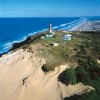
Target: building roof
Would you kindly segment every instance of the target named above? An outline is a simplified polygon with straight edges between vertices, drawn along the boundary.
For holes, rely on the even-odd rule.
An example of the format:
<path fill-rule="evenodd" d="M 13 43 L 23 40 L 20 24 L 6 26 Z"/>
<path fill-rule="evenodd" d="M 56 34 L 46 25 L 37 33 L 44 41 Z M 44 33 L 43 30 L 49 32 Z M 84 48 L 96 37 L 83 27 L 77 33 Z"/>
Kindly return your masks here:
<path fill-rule="evenodd" d="M 63 40 L 71 40 L 71 36 L 73 35 L 67 34 L 63 36 Z"/>
<path fill-rule="evenodd" d="M 71 34 L 67 34 L 63 36 L 69 37 L 73 36 Z"/>

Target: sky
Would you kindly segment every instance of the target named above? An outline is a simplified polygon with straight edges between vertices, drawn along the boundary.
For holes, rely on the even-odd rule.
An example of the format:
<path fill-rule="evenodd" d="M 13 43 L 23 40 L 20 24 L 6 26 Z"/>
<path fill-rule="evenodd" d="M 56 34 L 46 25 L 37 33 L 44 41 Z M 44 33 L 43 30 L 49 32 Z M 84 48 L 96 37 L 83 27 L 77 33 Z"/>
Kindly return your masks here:
<path fill-rule="evenodd" d="M 68 17 L 85 16 L 100 16 L 100 0 L 0 0 L 0 17 Z"/>

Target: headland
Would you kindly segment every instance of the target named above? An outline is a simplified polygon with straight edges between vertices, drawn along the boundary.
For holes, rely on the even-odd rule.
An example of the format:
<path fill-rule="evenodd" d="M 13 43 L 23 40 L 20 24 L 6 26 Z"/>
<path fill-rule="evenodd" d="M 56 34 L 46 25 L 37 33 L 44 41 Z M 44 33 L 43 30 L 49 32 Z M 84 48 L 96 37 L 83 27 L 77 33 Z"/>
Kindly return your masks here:
<path fill-rule="evenodd" d="M 24 41 L 20 43 L 16 43 L 12 45 L 11 51 L 7 54 L 2 55 L 0 58 L 0 90 L 1 88 L 0 95 L 0 100 L 74 100 L 74 98 L 84 100 L 91 100 L 91 98 L 94 98 L 95 100 L 99 100 L 100 96 L 100 94 L 99 96 L 100 91 L 98 87 L 100 86 L 100 62 L 99 64 L 100 58 L 100 50 L 99 46 L 100 42 L 100 32 L 91 30 L 92 31 L 87 31 L 83 30 L 80 32 L 79 30 L 83 27 L 79 28 L 73 32 L 61 30 L 62 31 L 53 31 L 40 33 L 37 35 L 29 37 Z"/>

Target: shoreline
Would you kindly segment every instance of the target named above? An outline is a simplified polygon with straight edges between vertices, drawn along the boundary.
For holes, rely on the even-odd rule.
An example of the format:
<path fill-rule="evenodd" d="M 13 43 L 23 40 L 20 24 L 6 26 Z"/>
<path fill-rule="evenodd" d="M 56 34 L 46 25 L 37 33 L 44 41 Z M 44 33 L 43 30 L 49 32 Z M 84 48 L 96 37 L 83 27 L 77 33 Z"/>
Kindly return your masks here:
<path fill-rule="evenodd" d="M 34 35 L 32 35 L 28 37 L 24 40 L 18 43 L 16 43 L 12 44 L 12 47 L 6 52 L 0 54 L 0 57 L 2 57 L 2 55 L 7 54 L 11 51 L 16 49 L 20 47 L 25 44 L 29 43 L 33 41 L 37 38 L 44 34 L 46 34 L 46 32 L 42 32 L 38 33 Z"/>
<path fill-rule="evenodd" d="M 81 31 L 79 32 L 83 31 L 88 32 L 94 31 L 92 32 L 100 32 L 100 21 L 86 21 L 86 22 L 80 25 L 73 30 L 76 31 Z"/>
<path fill-rule="evenodd" d="M 7 54 L 11 51 L 16 49 L 20 47 L 25 44 L 27 44 L 33 41 L 43 35 L 46 34 L 47 31 L 43 32 L 27 37 L 24 41 L 18 43 L 14 43 L 11 48 L 10 48 L 8 52 L 1 53 L 0 56 L 1 57 L 3 56 L 1 55 Z M 65 31 L 67 32 L 71 33 L 69 32 L 76 33 L 78 32 L 88 34 L 93 34 L 98 35 L 100 32 L 99 33 L 96 31 L 82 31 L 77 30 L 73 31 Z M 61 31 L 60 29 L 59 31 Z M 62 29 L 62 31 L 63 31 L 63 30 Z"/>
<path fill-rule="evenodd" d="M 22 36 L 20 37 L 19 35 L 19 38 L 14 38 L 14 39 L 12 39 L 12 40 L 8 39 L 6 42 L 5 41 L 0 45 L 1 47 L 0 47 L 0 55 L 5 54 L 5 53 L 8 53 L 10 50 L 13 44 L 15 44 L 15 43 L 21 43 L 22 41 L 25 41 L 29 37 L 34 35 L 36 35 L 40 33 L 48 31 L 48 29 L 47 26 L 45 26 L 40 28 L 36 28 L 36 30 L 33 30 L 31 32 L 28 32 L 28 33 L 26 32 L 25 35 Z M 76 18 L 71 21 L 66 21 L 67 20 L 67 17 L 66 20 L 64 19 L 65 21 L 64 22 L 61 22 L 58 24 L 58 23 L 57 24 L 55 23 L 55 25 L 53 25 L 52 29 L 54 29 L 54 30 L 60 30 L 62 27 L 66 26 L 66 27 L 74 23 L 75 24 L 76 22 L 78 22 L 83 19 L 82 18 Z M 48 23 L 50 23 L 49 21 Z M 65 25 L 63 26 L 63 25 Z M 38 26 L 37 26 L 38 27 Z M 16 33 L 16 32 L 15 32 Z M 27 34 L 26 33 L 27 33 Z M 6 36 L 6 35 L 5 35 Z M 8 41 L 9 40 L 9 41 Z M 2 41 L 1 42 L 2 42 Z"/>
<path fill-rule="evenodd" d="M 76 26 L 70 30 L 69 31 L 67 30 L 58 30 L 57 31 L 61 31 L 74 32 L 72 33 L 77 32 L 83 32 L 84 34 L 84 32 L 88 34 L 89 33 L 93 33 L 91 34 L 95 33 L 93 34 L 98 34 L 99 31 L 100 33 L 100 21 L 87 21 L 86 19 L 86 21 Z M 46 34 L 47 31 L 44 31 L 40 32 L 36 33 L 38 34 L 34 34 L 30 36 L 29 36 L 24 40 L 20 42 L 16 43 L 13 43 L 11 48 L 7 51 L 0 54 L 0 57 L 5 54 L 7 54 L 11 51 L 15 49 L 20 47 L 21 46 L 30 42 L 34 40 L 40 36 L 44 34 Z M 55 30 L 53 30 L 55 31 L 57 30 Z"/>
<path fill-rule="evenodd" d="M 34 37 L 28 38 L 25 44 L 28 44 L 22 46 L 17 49 L 13 48 L 14 51 L 2 56 L 0 59 L 0 66 L 1 70 L 0 75 L 0 86 L 1 90 L 0 94 L 0 100 L 13 100 L 14 97 L 15 99 L 16 100 L 33 100 L 31 99 L 40 100 L 49 100 L 49 98 L 53 100 L 65 100 L 66 97 L 70 97 L 74 95 L 75 94 L 79 94 L 83 96 L 86 92 L 87 96 L 93 89 L 94 93 L 98 96 L 97 91 L 98 89 L 94 87 L 98 87 L 100 82 L 99 81 L 99 77 L 97 76 L 95 80 L 94 78 L 96 73 L 96 75 L 99 75 L 99 69 L 100 70 L 98 65 L 96 61 L 98 57 L 99 51 L 99 49 L 90 49 L 93 48 L 98 48 L 99 46 L 99 37 L 95 35 L 90 34 L 88 35 L 84 33 L 78 33 L 80 34 L 70 32 L 73 36 L 71 41 L 65 41 L 65 43 L 62 39 L 62 36 L 70 33 L 60 31 L 56 31 L 55 33 L 55 37 L 51 38 L 49 38 L 41 39 L 40 35 Z M 49 44 L 54 42 L 55 41 L 59 43 L 58 47 L 54 47 Z M 80 79 L 80 71 L 82 71 L 82 77 Z M 16 44 L 15 43 L 15 48 L 23 44 L 21 43 L 21 44 L 16 46 Z M 95 84 L 96 80 L 99 82 L 95 86 Z M 93 73 L 96 69 L 98 71 Z M 94 43 L 91 46 L 90 43 Z M 90 65 L 89 62 L 93 62 Z M 81 67 L 82 63 L 84 66 Z M 93 81 L 89 79 L 94 79 Z M 85 75 L 83 72 L 86 72 Z M 94 70 L 92 70 L 93 68 L 94 66 Z M 93 83 L 93 85 L 90 84 Z M 35 41 L 33 40 L 36 39 Z M 92 77 L 90 76 L 93 75 Z M 80 84 L 78 83 L 81 82 Z"/>
<path fill-rule="evenodd" d="M 82 25 L 85 25 L 83 24 L 87 23 L 87 19 L 84 20 L 84 21 L 77 25 L 68 31 L 74 31 L 79 27 Z"/>

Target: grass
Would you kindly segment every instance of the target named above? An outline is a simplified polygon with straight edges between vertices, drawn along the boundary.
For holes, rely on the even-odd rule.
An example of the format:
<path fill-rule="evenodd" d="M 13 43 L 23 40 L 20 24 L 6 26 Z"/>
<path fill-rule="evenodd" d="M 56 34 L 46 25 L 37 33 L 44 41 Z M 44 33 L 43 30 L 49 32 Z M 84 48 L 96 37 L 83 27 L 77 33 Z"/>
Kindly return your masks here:
<path fill-rule="evenodd" d="M 72 96 L 68 98 L 63 99 L 66 100 L 75 100 L 73 99 L 78 100 L 100 100 L 100 65 L 97 61 L 97 60 L 100 56 L 100 46 L 99 48 L 100 40 L 99 42 L 100 38 L 100 35 L 84 34 L 80 34 L 79 39 L 81 38 L 81 44 L 77 44 L 76 49 L 75 47 L 76 51 L 76 55 L 73 55 L 73 59 L 74 59 L 78 60 L 76 61 L 78 65 L 76 69 L 73 71 L 71 68 L 67 70 L 62 73 L 62 76 L 65 76 L 59 79 L 61 79 L 60 81 L 65 84 L 70 85 L 68 84 L 73 84 L 73 82 L 77 83 L 81 82 L 85 85 L 89 85 L 93 87 L 96 90 L 94 91 L 89 92 L 91 93 L 84 94 L 80 96 L 76 95 Z M 72 74 L 73 73 L 75 74 Z"/>
<path fill-rule="evenodd" d="M 58 32 L 54 32 L 56 33 L 54 37 L 50 38 L 44 37 L 46 38 L 43 38 L 39 37 L 27 44 L 25 44 L 20 48 L 28 49 L 31 45 L 35 47 L 38 43 L 41 47 L 42 48 L 38 48 L 37 51 L 37 56 L 42 57 L 46 59 L 46 64 L 44 65 L 47 71 L 52 71 L 56 68 L 54 67 L 58 67 L 61 65 L 69 63 L 70 66 L 72 66 L 74 67 L 67 70 L 66 70 L 61 74 L 60 79 L 65 85 L 67 81 L 67 85 L 70 84 L 74 84 L 80 82 L 81 82 L 86 85 L 86 84 L 91 86 L 95 88 L 95 91 L 90 92 L 87 96 L 87 94 L 85 94 L 81 96 L 76 96 L 76 95 L 68 99 L 69 100 L 74 100 L 74 97 L 79 99 L 76 100 L 100 100 L 100 64 L 97 63 L 97 60 L 100 56 L 100 35 L 91 34 L 79 33 L 81 34 L 73 33 L 72 32 L 73 36 L 71 41 L 63 41 L 63 35 L 67 33 L 65 33 L 60 31 Z M 60 45 L 56 47 L 49 45 L 53 42 L 58 42 L 59 44 Z M 67 99 L 66 97 L 65 100 Z"/>
<path fill-rule="evenodd" d="M 75 46 L 80 43 L 78 39 L 71 38 L 73 39 L 70 41 L 64 41 L 63 39 L 63 35 L 66 33 L 56 32 L 55 36 L 51 38 L 45 37 L 46 38 L 41 38 L 37 39 L 32 43 L 29 45 L 33 45 L 37 43 L 43 46 L 43 48 L 39 50 L 38 51 L 38 56 L 44 57 L 46 59 L 46 63 L 45 67 L 46 67 L 48 71 L 52 71 L 56 68 L 55 67 L 59 66 L 63 64 L 69 63 L 69 61 L 71 65 L 74 65 L 75 60 L 74 62 L 71 57 L 73 56 L 71 55 L 75 55 L 74 50 Z M 59 43 L 59 46 L 51 46 L 50 44 L 52 43 L 55 42 Z"/>
<path fill-rule="evenodd" d="M 62 38 L 65 33 L 61 32 L 56 32 L 56 34 L 54 37 L 50 38 L 39 38 L 29 44 L 29 45 L 33 45 L 38 43 L 39 44 L 43 46 L 43 48 L 37 51 L 39 56 L 43 57 L 46 59 L 46 63 L 45 67 L 47 71 L 52 71 L 56 68 L 55 67 L 61 66 L 60 65 L 69 63 L 70 66 L 72 66 L 74 67 L 67 70 L 66 70 L 59 76 L 60 80 L 65 84 L 67 83 L 67 85 L 70 84 L 75 84 L 79 82 L 81 82 L 86 85 L 89 85 L 95 88 L 95 91 L 91 91 L 88 95 L 86 94 L 85 94 L 81 96 L 74 96 L 68 99 L 69 100 L 74 100 L 74 97 L 79 99 L 76 100 L 100 100 L 99 97 L 100 99 L 100 67 L 98 63 L 97 62 L 98 57 L 99 59 L 100 53 L 100 46 L 99 48 L 100 40 L 100 35 L 98 36 L 99 35 L 81 33 L 79 34 L 74 33 L 71 41 L 63 41 Z M 59 44 L 60 45 L 56 47 L 49 45 L 53 42 L 58 42 Z M 66 97 L 65 100 L 67 99 Z"/>
<path fill-rule="evenodd" d="M 69 61 L 70 58 L 70 63 L 74 65 L 73 61 L 72 63 L 71 61 L 71 57 L 74 53 L 74 50 L 73 50 L 76 44 L 79 44 L 79 40 L 71 38 L 73 39 L 70 41 L 64 41 L 63 38 L 63 33 L 56 32 L 55 36 L 51 38 L 45 37 L 46 38 L 41 38 L 37 40 L 34 41 L 34 43 L 39 43 L 44 46 L 42 50 L 41 51 L 40 53 L 38 50 L 38 54 L 40 57 L 40 55 L 45 58 L 47 62 L 45 66 L 46 67 L 48 71 L 52 71 L 56 68 L 54 67 L 57 67 L 63 64 L 67 64 Z M 58 42 L 59 44 L 59 46 L 53 46 L 49 45 L 53 42 Z"/>

